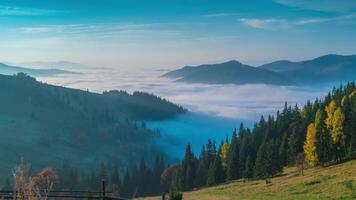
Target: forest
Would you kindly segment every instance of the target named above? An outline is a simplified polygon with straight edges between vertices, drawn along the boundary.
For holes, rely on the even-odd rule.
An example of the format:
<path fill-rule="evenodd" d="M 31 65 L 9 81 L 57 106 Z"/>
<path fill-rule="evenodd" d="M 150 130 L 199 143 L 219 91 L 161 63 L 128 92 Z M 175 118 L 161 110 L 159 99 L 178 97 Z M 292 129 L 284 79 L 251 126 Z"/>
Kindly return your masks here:
<path fill-rule="evenodd" d="M 189 144 L 187 145 L 184 158 L 174 171 L 170 190 L 176 191 L 186 191 L 205 186 L 211 186 L 239 179 L 267 179 L 278 175 L 285 166 L 301 165 L 302 167 L 327 166 L 356 158 L 356 84 L 352 82 L 334 89 L 323 99 L 317 99 L 313 102 L 309 101 L 302 107 L 288 105 L 286 103 L 282 111 L 278 111 L 276 115 L 270 116 L 266 119 L 263 117 L 250 129 L 241 124 L 238 131 L 234 130 L 231 137 L 218 144 L 213 140 L 209 140 L 207 144 L 203 146 L 200 154 L 197 158 L 192 152 Z"/>
<path fill-rule="evenodd" d="M 33 170 L 50 166 L 60 166 L 64 163 L 70 163 L 71 167 L 75 167 L 87 172 L 95 168 L 101 162 L 115 163 L 121 166 L 132 166 L 139 162 L 141 158 L 145 156 L 147 163 L 153 163 L 157 155 L 163 155 L 162 151 L 154 148 L 150 145 L 151 140 L 160 136 L 159 132 L 148 129 L 143 121 L 158 120 L 171 118 L 187 111 L 181 107 L 151 94 L 140 92 L 128 93 L 124 91 L 108 91 L 101 94 L 80 90 L 51 85 L 39 82 L 35 79 L 23 73 L 12 76 L 0 75 L 0 144 L 3 149 L 0 153 L 1 160 L 0 171 L 1 177 L 10 176 L 12 168 L 22 160 L 31 163 Z"/>
<path fill-rule="evenodd" d="M 268 116 L 266 120 L 263 116 L 251 129 L 241 123 L 240 127 L 232 132 L 232 136 L 218 143 L 213 139 L 209 139 L 202 149 L 199 156 L 194 155 L 189 144 L 187 144 L 183 160 L 178 164 L 166 164 L 163 157 L 157 156 L 153 164 L 149 164 L 143 159 L 137 164 L 130 168 L 120 168 L 114 163 L 101 163 L 90 173 L 84 173 L 79 169 L 65 165 L 57 169 L 60 179 L 57 188 L 86 189 L 99 190 L 101 179 L 108 180 L 109 188 L 117 194 L 123 197 L 133 197 L 159 195 L 163 192 L 175 192 L 189 191 L 203 187 L 212 186 L 240 179 L 247 180 L 269 179 L 276 176 L 282 172 L 283 167 L 299 165 L 303 168 L 319 166 L 324 167 L 351 160 L 356 158 L 356 84 L 352 82 L 334 89 L 323 99 L 317 99 L 313 102 L 309 101 L 302 107 L 295 105 L 291 106 L 286 103 L 283 110 L 279 111 L 274 115 Z M 5 182 L 4 186 L 10 185 Z"/>

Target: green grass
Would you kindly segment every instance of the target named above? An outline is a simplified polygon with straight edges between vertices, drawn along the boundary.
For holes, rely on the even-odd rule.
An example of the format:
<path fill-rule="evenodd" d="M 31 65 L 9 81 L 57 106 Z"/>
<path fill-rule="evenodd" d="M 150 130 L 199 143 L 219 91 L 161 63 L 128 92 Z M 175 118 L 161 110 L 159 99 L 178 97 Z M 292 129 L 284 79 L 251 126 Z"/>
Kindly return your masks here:
<path fill-rule="evenodd" d="M 183 194 L 183 200 L 190 200 L 196 199 L 203 200 L 309 200 L 338 199 L 347 200 L 356 199 L 356 159 L 345 163 L 324 168 L 320 167 L 313 168 L 306 170 L 304 176 L 300 176 L 294 167 L 284 169 L 284 174 L 286 175 L 270 179 L 272 183 L 266 184 L 265 180 L 251 181 L 238 181 L 234 183 L 226 184 L 213 187 L 200 189 L 192 192 L 187 192 Z M 158 197 L 152 197 L 147 200 L 154 199 L 161 199 Z"/>

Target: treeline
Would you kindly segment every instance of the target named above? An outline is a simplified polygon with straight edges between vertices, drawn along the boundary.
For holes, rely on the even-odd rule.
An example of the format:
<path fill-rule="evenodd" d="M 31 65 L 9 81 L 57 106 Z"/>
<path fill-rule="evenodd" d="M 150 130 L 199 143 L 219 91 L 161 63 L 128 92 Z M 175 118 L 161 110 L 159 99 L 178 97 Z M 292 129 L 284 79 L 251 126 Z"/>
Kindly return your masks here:
<path fill-rule="evenodd" d="M 166 167 L 162 156 L 157 156 L 154 162 L 148 164 L 143 158 L 136 166 L 129 168 L 120 168 L 118 164 L 101 162 L 97 168 L 88 173 L 87 170 L 71 166 L 65 163 L 60 167 L 53 170 L 59 178 L 54 183 L 54 190 L 70 190 L 97 191 L 101 191 L 102 184 L 102 180 L 104 180 L 106 185 L 106 191 L 112 192 L 112 195 L 128 198 L 143 196 L 161 195 L 164 187 L 169 187 L 169 185 L 161 185 L 161 175 Z M 0 190 L 8 191 L 9 190 L 13 190 L 13 179 L 6 178 L 0 188 Z M 37 170 L 32 170 L 29 172 L 34 172 Z M 28 174 L 31 176 L 34 174 Z"/>
<path fill-rule="evenodd" d="M 84 172 L 82 174 L 78 168 L 74 168 L 64 164 L 61 169 L 57 169 L 59 180 L 56 185 L 56 189 L 62 190 L 60 189 L 100 191 L 101 189 L 101 181 L 105 179 L 107 190 L 113 192 L 114 195 L 129 198 L 142 196 L 157 195 L 161 194 L 162 190 L 162 186 L 160 182 L 161 175 L 166 167 L 163 157 L 157 156 L 155 160 L 152 164 L 147 164 L 143 158 L 138 165 L 130 168 L 120 169 L 119 165 L 111 163 L 107 164 L 101 162 L 97 170 L 90 173 Z"/>
<path fill-rule="evenodd" d="M 237 131 L 234 131 L 230 139 L 223 141 L 217 146 L 215 141 L 209 140 L 207 144 L 203 146 L 199 157 L 196 157 L 191 150 L 190 145 L 187 145 L 184 158 L 175 172 L 171 186 L 171 190 L 178 191 L 192 190 L 194 188 L 213 185 L 242 178 L 248 179 L 255 178 L 270 178 L 280 172 L 284 166 L 291 166 L 296 164 L 297 155 L 303 155 L 302 158 L 311 166 L 320 165 L 324 166 L 340 162 L 347 159 L 354 159 L 356 156 L 356 90 L 355 83 L 349 83 L 345 86 L 341 86 L 332 90 L 323 100 L 317 99 L 313 102 L 308 101 L 301 109 L 296 105 L 292 107 L 286 104 L 283 110 L 275 115 L 267 118 L 262 117 L 258 123 L 255 123 L 252 129 L 246 128 L 242 123 Z"/>

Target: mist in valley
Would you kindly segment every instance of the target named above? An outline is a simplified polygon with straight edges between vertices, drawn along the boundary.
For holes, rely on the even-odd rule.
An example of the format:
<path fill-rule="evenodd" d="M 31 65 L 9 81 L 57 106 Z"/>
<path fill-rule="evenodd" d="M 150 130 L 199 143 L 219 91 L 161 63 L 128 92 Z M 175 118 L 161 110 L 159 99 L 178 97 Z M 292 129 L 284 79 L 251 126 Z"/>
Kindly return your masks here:
<path fill-rule="evenodd" d="M 159 132 L 161 136 L 159 141 L 152 141 L 155 146 L 159 149 L 164 148 L 166 153 L 173 158 L 179 158 L 184 155 L 184 148 L 186 144 L 190 143 L 194 152 L 199 153 L 203 144 L 210 139 L 215 140 L 218 145 L 227 137 L 231 137 L 232 132 L 236 127 L 237 129 L 242 121 L 246 126 L 250 127 L 263 116 L 274 115 L 276 111 L 282 109 L 286 102 L 290 105 L 295 105 L 302 106 L 309 100 L 313 100 L 324 97 L 334 84 L 305 86 L 279 86 L 259 84 L 235 85 L 221 85 L 199 84 L 176 82 L 172 79 L 164 78 L 160 76 L 168 70 L 164 68 L 138 69 L 130 69 L 124 68 L 118 69 L 106 68 L 102 69 L 98 68 L 82 68 L 76 70 L 81 73 L 75 74 L 44 77 L 38 77 L 37 79 L 44 82 L 57 85 L 91 91 L 100 93 L 104 91 L 113 90 L 124 90 L 129 92 L 142 91 L 155 94 L 186 108 L 189 112 L 172 119 L 161 121 L 146 121 L 148 127 Z"/>

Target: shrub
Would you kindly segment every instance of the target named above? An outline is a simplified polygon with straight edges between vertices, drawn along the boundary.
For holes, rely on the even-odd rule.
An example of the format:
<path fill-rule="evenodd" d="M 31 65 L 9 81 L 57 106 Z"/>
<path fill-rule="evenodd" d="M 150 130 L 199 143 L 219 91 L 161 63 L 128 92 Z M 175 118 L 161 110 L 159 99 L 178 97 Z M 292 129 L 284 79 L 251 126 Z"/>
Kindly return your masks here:
<path fill-rule="evenodd" d="M 182 200 L 183 198 L 183 194 L 179 192 L 171 191 L 169 195 L 169 200 Z"/>

